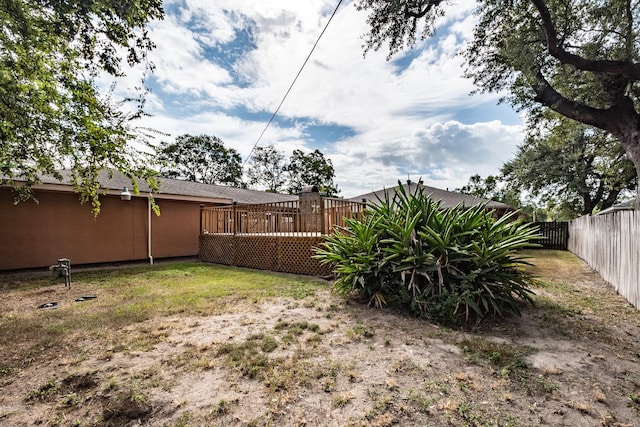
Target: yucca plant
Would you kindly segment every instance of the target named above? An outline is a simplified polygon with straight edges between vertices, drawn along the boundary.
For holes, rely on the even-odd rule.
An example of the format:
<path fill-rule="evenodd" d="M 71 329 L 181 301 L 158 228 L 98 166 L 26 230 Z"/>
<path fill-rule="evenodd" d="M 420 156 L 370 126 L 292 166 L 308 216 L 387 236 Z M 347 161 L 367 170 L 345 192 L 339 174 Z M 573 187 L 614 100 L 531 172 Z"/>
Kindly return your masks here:
<path fill-rule="evenodd" d="M 536 281 L 522 266 L 528 262 L 517 251 L 535 245 L 531 242 L 540 237 L 534 227 L 521 223 L 511 214 L 497 220 L 481 205 L 466 210 L 461 206 L 445 210 L 418 188 L 415 194 L 407 194 L 401 185 L 392 200 L 388 195 L 369 208 L 362 220 L 351 219 L 333 235 L 327 236 L 316 256 L 324 264 L 332 264 L 337 278 L 333 288 L 341 294 L 357 292 L 362 300 L 376 306 L 391 304 L 407 307 L 415 314 L 446 322 L 468 321 L 473 318 L 478 319 L 491 315 L 519 314 L 518 299 L 533 303 L 530 286 Z"/>

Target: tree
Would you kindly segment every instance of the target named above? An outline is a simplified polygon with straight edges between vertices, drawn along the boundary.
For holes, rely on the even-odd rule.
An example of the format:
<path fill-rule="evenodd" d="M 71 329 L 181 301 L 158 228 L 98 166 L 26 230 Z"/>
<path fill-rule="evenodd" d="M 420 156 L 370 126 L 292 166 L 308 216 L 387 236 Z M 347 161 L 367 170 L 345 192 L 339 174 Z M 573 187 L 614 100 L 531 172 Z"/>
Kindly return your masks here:
<path fill-rule="evenodd" d="M 569 0 L 562 2 L 551 0 L 480 0 L 478 9 L 479 21 L 475 28 L 473 41 L 464 52 L 468 65 L 467 74 L 482 91 L 510 91 L 509 99 L 514 105 L 533 110 L 548 108 L 568 118 L 608 132 L 618 140 L 640 175 L 640 45 L 638 37 L 640 33 L 639 10 L 634 3 L 623 0 Z M 441 0 L 360 0 L 357 6 L 359 10 L 367 10 L 370 29 L 366 37 L 366 49 L 378 49 L 388 42 L 390 56 L 404 48 L 413 46 L 418 38 L 424 39 L 433 33 L 435 18 L 444 13 L 446 3 Z M 636 208 L 640 210 L 640 193 L 636 198 Z"/>
<path fill-rule="evenodd" d="M 271 192 L 277 193 L 282 190 L 286 182 L 285 169 L 286 167 L 284 154 L 273 147 L 273 144 L 265 147 L 255 147 L 247 172 L 247 176 L 249 185 Z"/>
<path fill-rule="evenodd" d="M 235 186 L 242 186 L 242 160 L 238 152 L 232 148 L 227 149 L 219 137 L 204 135 L 194 136 L 186 134 L 176 138 L 174 143 L 163 142 L 158 149 L 157 158 L 162 164 L 160 171 L 163 176 L 210 184 L 221 184 Z"/>
<path fill-rule="evenodd" d="M 334 181 L 335 172 L 331 160 L 325 158 L 323 153 L 317 149 L 307 155 L 300 150 L 294 150 L 289 163 L 285 168 L 288 173 L 289 183 L 287 191 L 291 194 L 299 194 L 304 186 L 317 186 L 320 192 L 330 197 L 336 195 L 339 191 Z"/>
<path fill-rule="evenodd" d="M 468 194 L 477 197 L 491 200 L 500 201 L 500 194 L 498 194 L 498 190 L 499 178 L 490 175 L 484 180 L 478 173 L 469 178 L 468 184 L 459 189 L 454 190 L 463 194 Z"/>
<path fill-rule="evenodd" d="M 546 209 L 538 207 L 532 200 L 524 199 L 522 194 L 518 189 L 508 185 L 503 176 L 496 176 L 490 175 L 484 179 L 477 174 L 470 177 L 468 184 L 454 191 L 504 203 L 519 211 L 521 215 L 529 220 L 538 221 L 544 221 L 549 217 Z"/>
<path fill-rule="evenodd" d="M 555 210 L 561 212 L 570 217 L 574 217 L 610 207 L 617 202 L 620 195 L 627 190 L 633 190 L 638 183 L 634 167 L 620 144 L 609 134 L 599 129 L 579 124 L 568 119 L 556 116 L 554 120 L 548 121 L 544 127 L 539 126 L 533 129 L 523 145 L 519 147 L 516 158 L 503 165 L 502 172 L 511 188 L 530 192 L 555 206 Z"/>
<path fill-rule="evenodd" d="M 81 195 L 81 202 L 91 201 L 95 215 L 99 210 L 97 175 L 99 170 L 113 168 L 132 178 L 136 192 L 135 176 L 147 178 L 153 189 L 157 187 L 139 151 L 132 149 L 130 143 L 135 139 L 144 143 L 145 133 L 133 127 L 132 121 L 141 116 L 144 103 L 144 92 L 134 99 L 117 101 L 96 86 L 95 79 L 101 72 L 115 77 L 122 74 L 121 61 L 126 60 L 129 65 L 144 64 L 147 71 L 151 68 L 146 55 L 154 46 L 148 36 L 146 27 L 150 20 L 163 18 L 162 0 L 134 0 L 125 2 L 112 0 L 79 1 L 0 0 L 0 117 L 0 182 L 15 187 L 17 201 L 33 197 L 32 186 L 39 182 L 42 173 L 62 178 L 57 169 L 70 168 L 74 185 Z M 132 101 L 133 110 L 127 111 L 121 102 Z M 17 185 L 16 180 L 23 181 L 26 185 Z"/>

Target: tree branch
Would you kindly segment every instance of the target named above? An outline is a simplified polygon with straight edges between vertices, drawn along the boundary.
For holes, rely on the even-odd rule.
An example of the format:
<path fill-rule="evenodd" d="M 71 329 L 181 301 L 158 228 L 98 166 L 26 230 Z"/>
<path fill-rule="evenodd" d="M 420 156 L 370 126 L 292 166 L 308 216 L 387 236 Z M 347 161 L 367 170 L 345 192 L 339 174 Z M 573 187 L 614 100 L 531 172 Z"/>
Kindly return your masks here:
<path fill-rule="evenodd" d="M 405 17 L 421 18 L 428 14 L 428 13 L 432 8 L 440 5 L 444 0 L 427 0 L 425 8 L 416 12 L 410 10 L 410 7 L 419 7 L 418 2 L 413 4 L 409 4 L 412 2 L 407 2 L 404 13 Z"/>
<path fill-rule="evenodd" d="M 541 71 L 536 72 L 536 82 L 532 87 L 536 94 L 534 100 L 541 103 L 564 116 L 582 123 L 594 126 L 616 134 L 612 114 L 613 108 L 605 109 L 597 109 L 564 97 L 552 87 L 550 83 L 546 80 Z"/>
<path fill-rule="evenodd" d="M 631 61 L 599 60 L 590 60 L 569 52 L 559 46 L 557 35 L 553 20 L 544 0 L 530 0 L 539 13 L 546 38 L 547 49 L 550 55 L 557 59 L 563 64 L 574 66 L 578 70 L 612 74 L 621 74 L 626 76 L 635 81 L 640 79 L 640 65 Z"/>

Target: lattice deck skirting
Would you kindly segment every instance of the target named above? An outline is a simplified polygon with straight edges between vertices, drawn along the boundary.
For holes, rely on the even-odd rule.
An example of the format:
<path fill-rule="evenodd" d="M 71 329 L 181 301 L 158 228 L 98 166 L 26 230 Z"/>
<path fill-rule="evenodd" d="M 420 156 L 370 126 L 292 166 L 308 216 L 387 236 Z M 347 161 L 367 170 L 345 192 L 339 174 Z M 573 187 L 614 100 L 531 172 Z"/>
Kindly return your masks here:
<path fill-rule="evenodd" d="M 266 270 L 299 274 L 321 276 L 331 275 L 331 268 L 320 264 L 313 256 L 315 253 L 313 249 L 323 243 L 323 238 L 319 236 L 271 235 L 218 234 L 206 234 L 200 236 L 199 258 L 203 261 L 207 262 Z"/>

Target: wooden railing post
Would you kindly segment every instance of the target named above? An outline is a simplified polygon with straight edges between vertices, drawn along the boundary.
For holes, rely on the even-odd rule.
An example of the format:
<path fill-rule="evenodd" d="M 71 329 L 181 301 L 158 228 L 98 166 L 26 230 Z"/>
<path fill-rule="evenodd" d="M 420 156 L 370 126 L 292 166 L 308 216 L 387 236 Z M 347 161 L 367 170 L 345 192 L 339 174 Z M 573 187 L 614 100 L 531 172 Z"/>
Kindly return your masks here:
<path fill-rule="evenodd" d="M 237 233 L 237 226 L 238 222 L 237 219 L 236 210 L 237 202 L 234 201 L 232 207 L 232 211 L 233 231 L 233 235 L 235 236 Z"/>
<path fill-rule="evenodd" d="M 327 226 L 325 216 L 325 200 L 321 195 L 319 198 L 319 202 L 320 208 L 319 206 L 320 226 L 320 231 L 322 235 L 325 235 L 327 231 Z"/>

